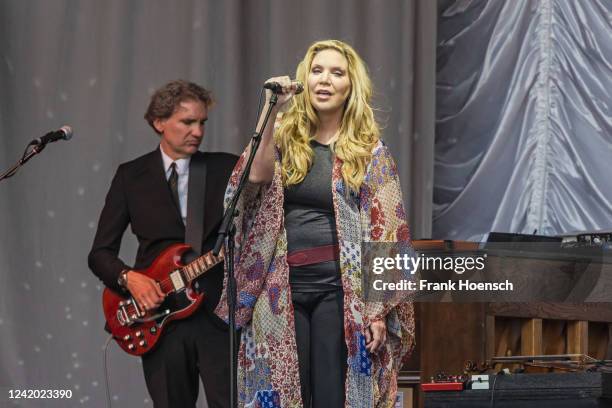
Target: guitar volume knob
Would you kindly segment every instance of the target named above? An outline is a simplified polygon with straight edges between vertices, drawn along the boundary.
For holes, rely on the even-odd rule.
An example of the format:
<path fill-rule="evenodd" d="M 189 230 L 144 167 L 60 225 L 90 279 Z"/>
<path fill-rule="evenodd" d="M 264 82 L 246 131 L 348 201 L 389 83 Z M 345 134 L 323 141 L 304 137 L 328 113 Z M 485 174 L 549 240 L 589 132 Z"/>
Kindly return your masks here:
<path fill-rule="evenodd" d="M 141 340 L 139 343 L 139 346 L 144 347 L 148 344 L 146 342 L 145 340 Z"/>
<path fill-rule="evenodd" d="M 132 339 L 131 335 L 127 334 L 123 337 L 124 342 L 125 341 L 130 341 Z"/>
<path fill-rule="evenodd" d="M 133 351 L 135 348 L 134 344 L 129 344 L 128 346 L 128 350 Z"/>
<path fill-rule="evenodd" d="M 135 335 L 140 338 L 144 337 L 144 336 L 143 332 L 139 330 L 139 331 L 136 332 Z"/>

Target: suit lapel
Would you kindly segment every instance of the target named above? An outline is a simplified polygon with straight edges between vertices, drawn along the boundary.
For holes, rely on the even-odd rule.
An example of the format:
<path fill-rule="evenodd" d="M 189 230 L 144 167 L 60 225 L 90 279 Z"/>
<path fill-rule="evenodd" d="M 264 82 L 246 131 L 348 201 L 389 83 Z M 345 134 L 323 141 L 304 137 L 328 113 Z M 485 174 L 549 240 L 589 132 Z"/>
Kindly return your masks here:
<path fill-rule="evenodd" d="M 204 208 L 206 185 L 206 179 L 207 173 L 205 155 L 201 153 L 197 153 L 192 156 L 190 163 L 188 186 L 187 219 L 187 223 L 185 237 L 185 242 L 192 246 L 193 251 L 200 256 L 202 245 L 205 217 Z"/>

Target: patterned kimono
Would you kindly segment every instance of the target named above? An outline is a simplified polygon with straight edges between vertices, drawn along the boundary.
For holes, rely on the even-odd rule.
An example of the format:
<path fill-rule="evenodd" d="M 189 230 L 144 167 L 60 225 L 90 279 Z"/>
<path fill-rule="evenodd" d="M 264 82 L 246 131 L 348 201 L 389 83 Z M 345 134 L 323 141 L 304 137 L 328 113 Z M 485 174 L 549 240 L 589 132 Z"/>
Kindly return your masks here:
<path fill-rule="evenodd" d="M 409 247 L 410 239 L 396 166 L 386 146 L 381 141 L 376 146 L 359 194 L 348 191 L 341 174 L 341 160 L 335 157 L 332 174 L 332 189 L 340 255 L 341 276 L 344 295 L 344 333 L 348 352 L 345 406 L 353 408 L 393 407 L 397 389 L 397 373 L 414 345 L 414 315 L 412 303 L 393 296 L 384 302 L 364 302 L 362 288 L 361 249 L 362 242 L 399 242 Z M 248 183 L 238 204 L 239 215 L 236 222 L 236 238 L 235 273 L 237 284 L 237 304 L 236 323 L 242 329 L 238 363 L 238 400 L 241 407 L 291 408 L 302 407 L 294 324 L 294 314 L 289 282 L 289 267 L 286 260 L 287 246 L 283 207 L 284 193 L 280 171 L 280 155 L 277 149 L 274 177 L 270 185 L 263 186 Z M 387 340 L 378 352 L 371 354 L 367 351 L 364 331 L 372 320 L 386 318 Z M 226 194 L 226 206 L 235 193 L 246 159 L 244 152 L 231 175 Z M 222 319 L 228 321 L 225 290 L 216 312 Z"/>

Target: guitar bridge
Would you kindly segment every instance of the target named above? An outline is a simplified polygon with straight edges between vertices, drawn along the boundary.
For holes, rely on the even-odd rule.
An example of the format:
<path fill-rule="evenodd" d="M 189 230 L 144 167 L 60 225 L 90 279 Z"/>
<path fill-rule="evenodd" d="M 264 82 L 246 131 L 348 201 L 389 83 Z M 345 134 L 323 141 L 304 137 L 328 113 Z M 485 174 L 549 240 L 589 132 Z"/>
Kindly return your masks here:
<path fill-rule="evenodd" d="M 140 309 L 135 301 L 131 298 L 125 301 L 121 301 L 117 310 L 116 315 L 118 322 L 123 326 L 130 326 L 137 320 L 146 314 L 145 312 Z"/>
<path fill-rule="evenodd" d="M 184 289 L 185 288 L 185 284 L 182 276 L 180 272 L 180 270 L 176 270 L 169 275 L 169 276 L 172 282 L 175 291 L 178 292 Z"/>

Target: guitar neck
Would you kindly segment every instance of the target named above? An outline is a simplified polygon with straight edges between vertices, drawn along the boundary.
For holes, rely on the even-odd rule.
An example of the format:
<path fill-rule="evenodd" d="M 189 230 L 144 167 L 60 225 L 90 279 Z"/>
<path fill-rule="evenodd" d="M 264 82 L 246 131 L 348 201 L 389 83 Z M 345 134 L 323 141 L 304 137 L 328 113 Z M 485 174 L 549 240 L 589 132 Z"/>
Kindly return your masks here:
<path fill-rule="evenodd" d="M 182 268 L 181 270 L 184 277 L 187 281 L 189 283 L 196 279 L 216 265 L 223 261 L 223 251 L 216 257 L 212 254 L 212 251 L 209 252 L 199 257 L 193 261 Z"/>

